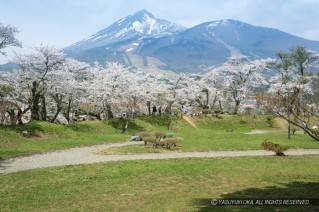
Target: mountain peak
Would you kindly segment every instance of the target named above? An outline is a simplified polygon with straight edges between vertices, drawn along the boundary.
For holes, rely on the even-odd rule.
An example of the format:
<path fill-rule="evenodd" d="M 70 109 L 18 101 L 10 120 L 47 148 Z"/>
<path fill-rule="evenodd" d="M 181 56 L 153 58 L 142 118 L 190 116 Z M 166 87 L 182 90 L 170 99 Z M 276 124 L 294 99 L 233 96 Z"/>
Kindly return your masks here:
<path fill-rule="evenodd" d="M 244 55 L 253 60 L 262 58 L 275 57 L 276 52 L 288 50 L 292 47 L 297 46 L 303 46 L 315 51 L 319 51 L 319 42 L 311 41 L 306 40 L 275 29 L 256 26 L 243 22 L 231 19 L 225 19 L 203 23 L 188 29 L 175 24 L 155 17 L 149 12 L 143 9 L 125 17 L 106 28 L 81 41 L 76 43 L 71 46 L 64 49 L 66 54 L 80 60 L 92 63 L 96 61 L 103 63 L 105 60 L 110 61 L 116 61 L 127 65 L 134 66 L 148 70 L 161 69 L 179 71 L 202 71 L 208 69 L 213 66 L 217 66 L 227 61 L 227 57 Z"/>
<path fill-rule="evenodd" d="M 102 30 L 83 40 L 78 42 L 67 48 L 68 50 L 75 51 L 82 51 L 94 47 L 99 47 L 114 44 L 133 39 L 138 40 L 147 37 L 159 37 L 176 32 L 180 31 L 185 29 L 185 28 L 176 24 L 160 19 L 154 17 L 151 13 L 144 9 L 133 14 L 129 15 L 122 19 L 121 19 L 110 26 Z"/>
<path fill-rule="evenodd" d="M 143 19 L 144 18 L 147 16 L 151 18 L 155 19 L 155 18 L 152 13 L 151 13 L 148 11 L 144 9 L 143 9 L 141 10 L 140 10 L 131 15 L 131 16 L 140 17 Z"/>
<path fill-rule="evenodd" d="M 119 24 L 123 22 L 123 21 L 136 22 L 136 21 L 143 22 L 153 20 L 157 20 L 157 18 L 152 15 L 154 14 L 152 14 L 146 10 L 144 9 L 141 10 L 136 12 L 136 13 L 129 15 L 115 23 L 119 23 Z"/>

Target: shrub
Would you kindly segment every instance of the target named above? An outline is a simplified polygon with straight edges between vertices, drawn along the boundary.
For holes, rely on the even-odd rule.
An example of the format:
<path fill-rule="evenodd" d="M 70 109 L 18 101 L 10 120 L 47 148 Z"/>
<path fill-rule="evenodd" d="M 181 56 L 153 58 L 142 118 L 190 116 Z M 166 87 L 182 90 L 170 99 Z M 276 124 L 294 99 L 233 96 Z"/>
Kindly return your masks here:
<path fill-rule="evenodd" d="M 266 117 L 266 122 L 269 126 L 270 127 L 274 127 L 274 122 L 273 117 L 269 116 Z"/>
<path fill-rule="evenodd" d="M 226 132 L 232 132 L 236 129 L 233 128 L 226 128 Z"/>
<path fill-rule="evenodd" d="M 223 119 L 223 117 L 218 114 L 213 114 L 213 117 L 219 119 Z"/>
<path fill-rule="evenodd" d="M 143 138 L 145 137 L 149 137 L 152 136 L 153 133 L 149 131 L 143 131 L 138 133 L 137 134 L 137 135 Z"/>
<path fill-rule="evenodd" d="M 165 139 L 158 141 L 155 145 L 156 148 L 159 146 L 164 148 L 166 146 L 167 148 L 167 140 Z"/>
<path fill-rule="evenodd" d="M 240 117 L 240 124 L 246 124 L 247 122 L 243 120 L 243 116 L 241 114 Z"/>
<path fill-rule="evenodd" d="M 179 128 L 177 127 L 171 126 L 170 125 L 169 130 L 175 131 L 179 131 Z"/>
<path fill-rule="evenodd" d="M 222 110 L 218 108 L 216 109 L 215 109 L 214 113 L 217 114 L 221 114 L 222 112 Z"/>
<path fill-rule="evenodd" d="M 167 138 L 162 141 L 165 141 L 166 143 L 166 147 L 167 149 L 171 149 L 172 147 L 176 147 L 179 142 L 181 142 L 182 139 L 177 137 L 178 138 Z"/>
<path fill-rule="evenodd" d="M 271 151 L 275 152 L 277 156 L 283 156 L 286 154 L 282 153 L 290 148 L 283 146 L 282 146 L 278 144 L 273 143 L 269 141 L 265 140 L 261 145 L 261 146 L 264 150 Z"/>
<path fill-rule="evenodd" d="M 160 131 L 155 131 L 157 132 L 154 132 L 155 137 L 158 138 L 163 138 L 165 135 L 166 134 Z"/>
<path fill-rule="evenodd" d="M 155 145 L 157 141 L 157 138 L 153 137 L 155 136 L 152 136 L 148 137 L 143 137 L 144 144 L 147 145 L 147 143 L 153 143 L 153 145 Z"/>
<path fill-rule="evenodd" d="M 169 149 L 172 147 L 176 147 L 177 145 L 182 139 L 177 137 L 171 138 L 173 137 L 166 137 L 171 133 L 166 134 L 160 131 L 153 132 L 151 131 L 145 131 L 137 133 L 138 136 L 142 137 L 142 141 L 143 140 L 145 145 L 147 145 L 147 143 L 152 143 L 153 145 L 153 147 L 158 148 L 159 146 L 164 148 L 165 146 L 168 150 Z"/>

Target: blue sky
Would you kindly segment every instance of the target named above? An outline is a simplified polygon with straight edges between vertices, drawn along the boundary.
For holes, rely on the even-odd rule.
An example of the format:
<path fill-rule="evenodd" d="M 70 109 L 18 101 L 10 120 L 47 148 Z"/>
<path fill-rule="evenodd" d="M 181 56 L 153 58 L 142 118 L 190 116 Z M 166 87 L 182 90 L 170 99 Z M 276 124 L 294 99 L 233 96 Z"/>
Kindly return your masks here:
<path fill-rule="evenodd" d="M 156 17 L 189 27 L 205 22 L 223 19 L 234 19 L 249 23 L 254 25 L 280 29 L 281 30 L 302 37 L 319 41 L 319 0 L 0 0 L 0 22 L 12 25 L 18 28 L 20 32 L 17 36 L 23 43 L 25 47 L 37 46 L 41 44 L 46 44 L 53 45 L 58 48 L 63 48 L 87 37 L 102 29 L 107 27 L 118 20 L 141 9 L 146 9 Z M 9 52 L 14 49 L 12 47 L 6 51 Z"/>

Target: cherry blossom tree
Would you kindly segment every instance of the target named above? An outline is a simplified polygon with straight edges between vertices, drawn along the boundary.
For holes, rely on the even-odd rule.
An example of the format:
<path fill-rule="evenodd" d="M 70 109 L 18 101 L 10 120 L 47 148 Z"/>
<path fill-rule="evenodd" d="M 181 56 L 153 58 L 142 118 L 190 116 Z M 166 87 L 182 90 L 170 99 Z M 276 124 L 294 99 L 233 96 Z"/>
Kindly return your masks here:
<path fill-rule="evenodd" d="M 5 25 L 2 23 L 0 23 L 0 53 L 4 55 L 6 53 L 1 50 L 10 46 L 21 47 L 21 43 L 17 38 L 16 40 L 15 34 L 19 32 L 16 27 L 14 27 L 10 25 Z"/>
<path fill-rule="evenodd" d="M 206 113 L 210 111 L 223 111 L 227 105 L 230 105 L 236 115 L 243 105 L 255 97 L 256 89 L 269 84 L 268 96 L 279 98 L 278 94 L 282 94 L 281 100 L 287 99 L 287 92 L 293 90 L 295 96 L 290 95 L 290 104 L 298 105 L 294 111 L 301 113 L 300 107 L 310 111 L 309 105 L 314 105 L 315 101 L 308 101 L 315 87 L 314 75 L 310 75 L 310 65 L 314 64 L 316 54 L 299 48 L 289 53 L 282 52 L 278 54 L 278 60 L 263 59 L 263 60 L 250 61 L 245 57 L 231 58 L 223 65 L 201 74 L 188 74 L 182 73 L 169 78 L 140 71 L 132 67 L 127 67 L 117 63 L 107 63 L 105 68 L 97 63 L 93 66 L 67 58 L 58 50 L 52 47 L 40 46 L 29 54 L 19 54 L 14 57 L 14 61 L 20 65 L 21 69 L 13 72 L 0 74 L 0 98 L 2 102 L 10 101 L 14 104 L 7 104 L 7 107 L 21 107 L 22 114 L 30 109 L 31 119 L 55 122 L 59 115 L 63 114 L 68 122 L 72 121 L 71 114 L 92 116 L 98 119 L 111 118 L 124 113 L 132 117 L 139 114 L 151 114 L 151 106 L 156 106 L 160 114 L 165 113 L 170 114 L 178 112 L 192 113 L 198 110 Z M 287 101 L 281 101 L 277 100 L 278 105 L 273 105 L 272 111 L 276 111 L 281 115 L 287 114 Z M 277 74 L 267 82 L 262 72 L 270 68 L 276 70 Z M 13 116 L 17 113 L 7 109 L 6 113 Z M 266 99 L 263 99 L 263 105 L 267 108 Z M 307 100 L 307 104 L 301 104 L 302 100 Z"/>
<path fill-rule="evenodd" d="M 261 72 L 267 69 L 267 65 L 270 59 L 266 59 L 251 61 L 249 61 L 247 57 L 230 57 L 226 63 L 221 66 L 214 69 L 213 71 L 219 74 L 219 78 L 221 79 L 223 83 L 224 91 L 229 102 L 233 102 L 234 106 L 233 113 L 237 114 L 240 107 L 242 101 L 252 96 L 254 90 L 262 85 L 266 85 L 267 82 Z"/>
<path fill-rule="evenodd" d="M 58 117 L 59 113 L 63 113 L 64 116 L 69 123 L 70 121 L 70 115 L 75 109 L 73 108 L 74 104 L 74 100 L 84 95 L 85 87 L 87 85 L 86 80 L 83 79 L 83 76 L 87 75 L 86 73 L 89 69 L 89 65 L 85 63 L 81 62 L 68 58 L 66 58 L 63 65 L 57 69 L 53 70 L 47 74 L 48 81 L 47 82 L 47 99 L 49 100 L 50 106 L 49 108 L 56 108 L 55 111 L 50 111 L 51 115 L 53 112 L 54 114 L 50 119 L 51 122 L 55 122 L 56 118 Z"/>
<path fill-rule="evenodd" d="M 3 124 L 7 122 L 7 114 L 9 115 L 10 123 L 12 125 L 16 123 L 17 118 L 15 112 L 15 111 L 18 107 L 18 105 L 15 98 L 15 89 L 8 79 L 11 76 L 7 73 L 3 73 L 5 74 L 0 75 L 0 124 Z"/>
<path fill-rule="evenodd" d="M 64 63 L 65 59 L 61 52 L 53 47 L 46 46 L 42 46 L 34 48 L 32 53 L 26 54 L 16 54 L 13 60 L 15 63 L 19 64 L 23 73 L 22 75 L 25 75 L 25 82 L 29 89 L 30 93 L 30 97 L 28 102 L 31 113 L 31 119 L 36 120 L 46 120 L 47 116 L 46 105 L 46 100 L 45 95 L 47 91 L 47 75 L 52 71 L 59 69 Z"/>
<path fill-rule="evenodd" d="M 318 98 L 314 98 L 314 91 L 318 85 L 315 82 L 316 75 L 311 72 L 317 65 L 316 63 L 319 59 L 318 54 L 307 50 L 303 47 L 297 47 L 290 50 L 290 52 L 280 52 L 277 54 L 278 58 L 277 60 L 269 64 L 273 69 L 277 71 L 276 75 L 270 79 L 270 87 L 267 94 L 260 97 L 259 100 L 264 106 L 268 110 L 280 116 L 288 121 L 288 138 L 290 138 L 290 123 L 301 128 L 310 136 L 319 142 L 319 133 L 307 126 L 311 125 L 309 117 L 311 116 L 319 118 L 316 114 L 313 105 L 318 104 Z"/>

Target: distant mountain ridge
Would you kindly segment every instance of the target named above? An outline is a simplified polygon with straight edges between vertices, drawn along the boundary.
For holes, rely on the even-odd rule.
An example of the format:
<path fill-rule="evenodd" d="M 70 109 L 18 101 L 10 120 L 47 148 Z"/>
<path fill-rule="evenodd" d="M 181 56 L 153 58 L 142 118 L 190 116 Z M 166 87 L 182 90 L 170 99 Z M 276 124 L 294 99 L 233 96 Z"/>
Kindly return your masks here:
<path fill-rule="evenodd" d="M 167 71 L 184 72 L 199 72 L 224 63 L 228 57 L 233 56 L 245 55 L 252 59 L 257 59 L 271 57 L 275 57 L 276 52 L 281 51 L 286 51 L 291 48 L 297 46 L 302 46 L 315 51 L 319 51 L 319 41 L 312 41 L 289 34 L 276 29 L 255 26 L 242 22 L 229 19 L 209 22 L 198 25 L 188 29 L 173 23 L 160 19 L 155 18 L 152 14 L 145 10 L 141 10 L 118 21 L 106 28 L 85 39 L 65 48 L 64 53 L 81 61 L 92 63 L 98 60 L 102 65 L 107 61 L 114 61 L 139 68 L 146 71 L 159 73 Z"/>

